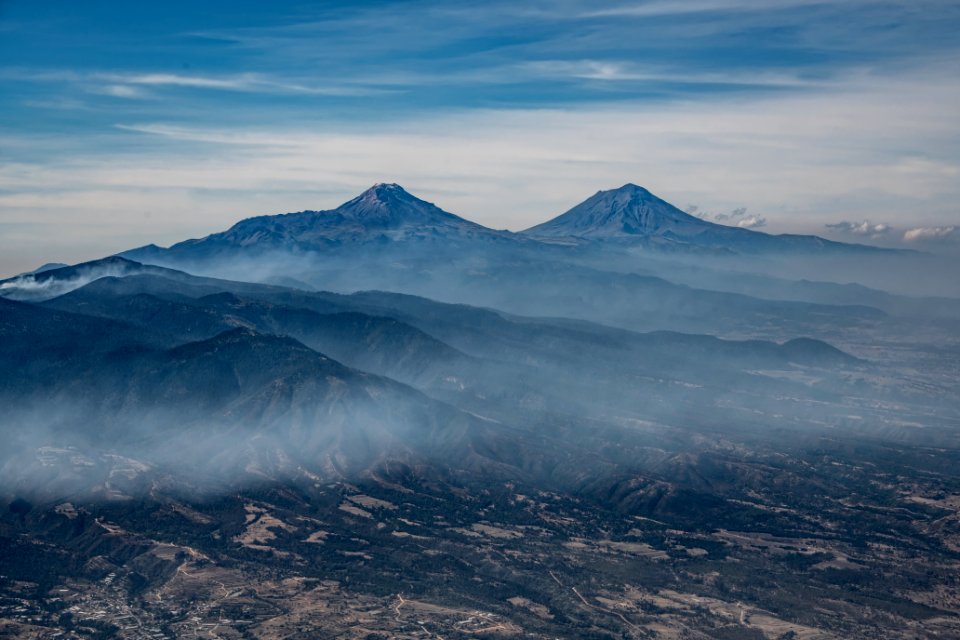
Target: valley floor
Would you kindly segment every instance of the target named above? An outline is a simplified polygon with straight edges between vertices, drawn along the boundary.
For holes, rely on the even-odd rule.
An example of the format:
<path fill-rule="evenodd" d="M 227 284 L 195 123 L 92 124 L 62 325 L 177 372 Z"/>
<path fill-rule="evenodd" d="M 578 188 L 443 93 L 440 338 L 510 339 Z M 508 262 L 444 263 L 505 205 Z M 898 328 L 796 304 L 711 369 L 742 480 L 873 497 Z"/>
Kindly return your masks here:
<path fill-rule="evenodd" d="M 941 638 L 960 637 L 960 488 L 950 466 L 951 452 L 902 445 L 893 452 L 913 474 L 912 480 L 872 463 L 882 449 L 824 441 L 739 454 L 728 442 L 709 442 L 656 479 L 624 479 L 582 489 L 579 496 L 511 483 L 476 487 L 393 462 L 353 482 L 324 482 L 306 472 L 298 481 L 193 500 L 159 492 L 144 500 L 123 495 L 123 474 L 133 477 L 130 464 L 114 469 L 114 499 L 90 504 L 9 505 L 0 526 L 4 574 L 0 580 L 0 632 L 14 638 L 552 638 Z M 78 452 L 46 450 L 41 455 L 91 464 Z M 721 485 L 733 470 L 741 476 L 743 492 Z"/>

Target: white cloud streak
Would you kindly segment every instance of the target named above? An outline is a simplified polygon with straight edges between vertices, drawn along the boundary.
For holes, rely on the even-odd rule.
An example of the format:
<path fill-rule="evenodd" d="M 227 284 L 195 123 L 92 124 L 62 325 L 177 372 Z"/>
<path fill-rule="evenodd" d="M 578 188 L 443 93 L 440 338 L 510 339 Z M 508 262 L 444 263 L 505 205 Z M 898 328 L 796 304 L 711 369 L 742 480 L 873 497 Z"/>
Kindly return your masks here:
<path fill-rule="evenodd" d="M 736 221 L 736 226 L 743 228 L 758 228 L 766 226 L 766 218 L 756 215 L 748 215 Z"/>
<path fill-rule="evenodd" d="M 121 84 L 109 84 L 92 88 L 91 91 L 114 97 L 136 99 L 145 97 L 145 93 L 137 87 Z"/>
<path fill-rule="evenodd" d="M 338 96 L 362 96 L 384 94 L 387 90 L 361 86 L 343 85 L 317 86 L 273 78 L 262 74 L 252 73 L 218 76 L 206 76 L 169 73 L 127 74 L 113 74 L 97 73 L 90 75 L 91 79 L 104 81 L 115 87 L 147 86 L 154 87 L 179 87 L 215 90 L 260 93 L 284 93 Z"/>
<path fill-rule="evenodd" d="M 55 84 L 67 83 L 89 92 L 125 98 L 136 98 L 145 97 L 144 88 L 173 88 L 252 93 L 356 97 L 385 95 L 395 93 L 399 89 L 370 86 L 361 81 L 330 80 L 320 84 L 288 77 L 253 72 L 232 74 L 204 75 L 173 73 L 152 73 L 57 70 L 38 70 L 4 68 L 0 70 L 0 78 L 22 82 L 26 81 Z"/>
<path fill-rule="evenodd" d="M 646 2 L 637 2 L 585 12 L 583 17 L 650 17 L 701 13 L 765 11 L 829 4 L 823 0 L 779 0 L 775 3 L 768 0 L 690 0 L 682 2 L 674 1 L 651 0 Z"/>
<path fill-rule="evenodd" d="M 853 221 L 842 221 L 835 223 L 830 223 L 823 226 L 828 229 L 834 231 L 858 236 L 862 236 L 874 238 L 879 238 L 889 233 L 893 229 L 890 225 L 879 223 L 874 223 L 868 220 L 864 220 L 859 222 Z"/>
<path fill-rule="evenodd" d="M 739 207 L 728 213 L 716 213 L 712 214 L 705 211 L 701 211 L 699 206 L 695 205 L 691 205 L 687 207 L 686 212 L 705 220 L 709 220 L 718 223 L 729 226 L 736 226 L 742 228 L 758 228 L 766 226 L 767 222 L 766 218 L 753 214 L 748 215 L 746 207 Z"/>
<path fill-rule="evenodd" d="M 812 87 L 825 85 L 827 81 L 804 79 L 794 74 L 783 72 L 692 72 L 685 70 L 640 65 L 625 61 L 584 59 L 580 60 L 544 60 L 527 62 L 499 72 L 501 76 L 513 74 L 526 77 L 569 78 L 613 82 L 666 82 L 693 85 L 735 85 L 761 87 Z"/>
<path fill-rule="evenodd" d="M 909 229 L 904 233 L 903 239 L 907 242 L 915 242 L 931 240 L 940 240 L 954 236 L 958 228 L 957 226 L 941 226 L 937 227 L 917 227 Z"/>

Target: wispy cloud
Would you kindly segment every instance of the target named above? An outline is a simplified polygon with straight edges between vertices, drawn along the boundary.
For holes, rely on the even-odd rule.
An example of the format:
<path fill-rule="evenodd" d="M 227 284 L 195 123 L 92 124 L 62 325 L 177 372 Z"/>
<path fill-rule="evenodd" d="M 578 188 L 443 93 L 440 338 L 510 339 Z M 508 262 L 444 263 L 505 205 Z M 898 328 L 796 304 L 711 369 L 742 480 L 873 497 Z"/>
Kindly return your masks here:
<path fill-rule="evenodd" d="M 958 229 L 958 226 L 939 226 L 935 227 L 917 227 L 909 229 L 904 232 L 903 239 L 907 242 L 916 242 L 930 240 L 939 240 L 954 237 Z"/>
<path fill-rule="evenodd" d="M 586 17 L 648 17 L 702 13 L 774 11 L 796 7 L 829 4 L 824 0 L 778 0 L 774 2 L 767 0 L 689 0 L 685 2 L 654 0 L 643 2 L 626 3 L 599 9 L 585 11 L 582 15 Z"/>
<path fill-rule="evenodd" d="M 767 87 L 812 87 L 827 84 L 824 80 L 815 80 L 788 73 L 774 72 L 693 72 L 675 67 L 663 66 L 659 68 L 649 65 L 645 66 L 624 61 L 606 60 L 541 60 L 523 63 L 514 68 L 520 73 L 532 77 L 571 78 L 615 82 L 666 82 L 676 85 L 706 84 L 711 85 L 733 85 Z"/>
<path fill-rule="evenodd" d="M 845 235 L 862 237 L 877 241 L 886 240 L 894 242 L 900 241 L 909 244 L 917 244 L 926 242 L 943 241 L 949 239 L 960 238 L 960 227 L 952 225 L 918 226 L 905 229 L 889 224 L 872 222 L 868 220 L 861 221 L 843 221 L 823 225 L 827 230 Z"/>
<path fill-rule="evenodd" d="M 255 74 L 245 74 L 229 77 L 214 77 L 194 76 L 164 73 L 142 74 L 108 74 L 93 74 L 93 79 L 102 79 L 107 81 L 127 84 L 157 86 L 173 86 L 228 90 L 252 90 L 267 84 Z"/>
<path fill-rule="evenodd" d="M 259 93 L 286 93 L 337 96 L 366 96 L 387 94 L 390 90 L 371 87 L 348 85 L 329 86 L 313 85 L 275 78 L 256 73 L 248 73 L 220 76 L 207 76 L 170 73 L 125 74 L 111 73 L 93 73 L 89 78 L 93 80 L 100 80 L 113 83 L 109 86 L 130 89 L 136 86 L 165 87 L 177 87 Z"/>
<path fill-rule="evenodd" d="M 739 207 L 734 209 L 728 213 L 711 213 L 704 211 L 697 205 L 689 205 L 686 209 L 687 213 L 694 215 L 702 219 L 711 221 L 728 226 L 736 226 L 742 228 L 758 228 L 766 226 L 767 220 L 764 216 L 753 214 L 748 215 L 746 207 Z"/>
<path fill-rule="evenodd" d="M 766 226 L 766 218 L 756 215 L 749 215 L 751 216 L 746 216 L 736 221 L 736 226 L 743 228 L 757 228 Z"/>
<path fill-rule="evenodd" d="M 864 220 L 859 222 L 853 221 L 842 221 L 835 223 L 830 223 L 823 225 L 827 229 L 842 233 L 873 238 L 878 239 L 890 233 L 892 229 L 890 225 L 879 223 L 874 223 L 868 220 Z"/>
<path fill-rule="evenodd" d="M 119 98 L 123 98 L 136 99 L 146 97 L 144 91 L 137 87 L 124 84 L 107 84 L 105 85 L 95 85 L 88 88 L 92 92 Z"/>
<path fill-rule="evenodd" d="M 948 24 L 959 17 L 937 0 L 919 0 L 913 5 L 874 0 L 833 3 L 822 0 L 658 0 L 629 3 L 576 0 L 560 3 L 532 3 L 519 10 L 514 3 L 495 0 L 477 7 L 424 3 L 373 6 L 360 4 L 341 10 L 316 10 L 298 22 L 205 31 L 196 35 L 327 73 L 336 68 L 348 69 L 354 77 L 397 75 L 430 83 L 440 79 L 486 82 L 499 76 L 505 85 L 516 81 L 516 71 L 535 71 L 543 78 L 572 78 L 602 80 L 763 86 L 804 85 L 848 74 L 855 68 L 880 67 L 893 56 L 927 56 L 937 51 L 953 52 Z"/>
<path fill-rule="evenodd" d="M 236 129 L 222 128 L 207 128 L 189 127 L 159 123 L 144 123 L 142 124 L 116 124 L 115 128 L 119 130 L 153 135 L 175 140 L 226 145 L 267 146 L 275 148 L 294 148 L 303 147 L 312 136 L 306 133 L 302 136 L 277 134 L 243 128 Z"/>
<path fill-rule="evenodd" d="M 144 89 L 176 88 L 251 93 L 355 97 L 387 95 L 398 91 L 397 87 L 383 87 L 369 86 L 360 81 L 329 81 L 325 83 L 313 83 L 292 78 L 287 75 L 276 76 L 250 72 L 230 74 L 208 75 L 173 73 L 112 72 L 104 71 L 61 69 L 36 70 L 21 68 L 0 68 L 0 77 L 19 82 L 44 83 L 62 86 L 66 84 L 88 92 L 124 98 L 137 98 L 145 96 Z"/>

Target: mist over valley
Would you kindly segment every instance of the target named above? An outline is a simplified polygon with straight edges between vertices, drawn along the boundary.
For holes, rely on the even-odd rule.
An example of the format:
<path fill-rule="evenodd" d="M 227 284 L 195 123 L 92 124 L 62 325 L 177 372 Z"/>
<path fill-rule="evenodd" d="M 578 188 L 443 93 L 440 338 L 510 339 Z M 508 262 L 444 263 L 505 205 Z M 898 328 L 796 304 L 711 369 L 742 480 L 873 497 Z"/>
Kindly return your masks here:
<path fill-rule="evenodd" d="M 20 640 L 561 640 L 941 640 L 960 637 L 960 123 L 960 5 L 942 0 L 821 2 L 804 0 L 505 0 L 102 2 L 0 0 L 0 636 Z"/>

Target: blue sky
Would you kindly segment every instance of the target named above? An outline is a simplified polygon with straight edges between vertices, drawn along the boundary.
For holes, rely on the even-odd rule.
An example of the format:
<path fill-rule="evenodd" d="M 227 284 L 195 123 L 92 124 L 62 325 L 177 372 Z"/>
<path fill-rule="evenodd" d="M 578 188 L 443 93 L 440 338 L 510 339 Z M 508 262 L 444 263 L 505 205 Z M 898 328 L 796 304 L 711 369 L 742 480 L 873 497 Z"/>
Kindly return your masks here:
<path fill-rule="evenodd" d="M 954 235 L 949 229 L 960 222 L 960 3 L 937 1 L 694 0 L 513 2 L 192 2 L 140 3 L 7 0 L 0 8 L 0 275 L 52 260 L 77 261 L 151 242 L 163 244 L 216 231 L 247 215 L 333 207 L 376 181 L 394 181 L 449 210 L 498 228 L 523 229 L 561 212 L 598 190 L 634 181 L 682 207 L 696 206 L 701 215 L 723 216 L 745 207 L 746 213 L 728 220 L 776 231 L 802 231 L 888 243 L 903 242 L 907 230 L 913 243 Z"/>

